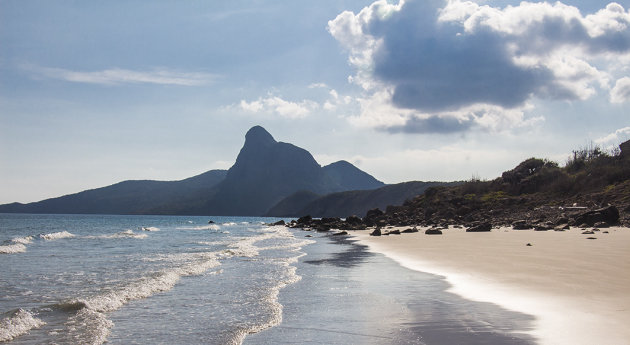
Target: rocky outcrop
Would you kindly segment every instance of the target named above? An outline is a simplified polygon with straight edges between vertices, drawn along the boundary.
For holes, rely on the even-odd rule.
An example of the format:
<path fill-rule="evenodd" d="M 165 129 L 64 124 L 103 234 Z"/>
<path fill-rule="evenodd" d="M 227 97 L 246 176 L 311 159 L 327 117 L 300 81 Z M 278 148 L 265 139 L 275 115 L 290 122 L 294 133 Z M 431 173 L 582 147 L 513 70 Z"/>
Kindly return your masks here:
<path fill-rule="evenodd" d="M 586 224 L 589 226 L 593 226 L 597 223 L 602 222 L 609 224 L 618 224 L 620 216 L 618 209 L 614 206 L 611 205 L 606 207 L 582 213 L 575 216 L 573 220 L 573 224 Z"/>

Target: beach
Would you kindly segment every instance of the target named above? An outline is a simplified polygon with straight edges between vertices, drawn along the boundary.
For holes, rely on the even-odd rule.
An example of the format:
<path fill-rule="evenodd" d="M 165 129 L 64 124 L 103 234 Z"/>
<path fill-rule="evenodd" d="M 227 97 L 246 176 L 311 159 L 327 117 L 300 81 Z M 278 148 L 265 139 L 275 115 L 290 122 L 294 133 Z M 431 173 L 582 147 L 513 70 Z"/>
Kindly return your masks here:
<path fill-rule="evenodd" d="M 463 228 L 450 228 L 443 231 L 443 235 L 425 235 L 422 227 L 418 233 L 372 237 L 365 231 L 352 232 L 361 244 L 396 261 L 405 267 L 414 270 L 444 276 L 451 287 L 447 290 L 470 300 L 493 303 L 506 309 L 535 316 L 534 328 L 528 333 L 541 344 L 630 344 L 630 277 L 630 229 L 618 227 L 602 229 L 592 235 L 582 234 L 583 230 L 576 227 L 566 231 L 513 230 L 509 228 L 495 228 L 491 232 L 467 233 Z"/>

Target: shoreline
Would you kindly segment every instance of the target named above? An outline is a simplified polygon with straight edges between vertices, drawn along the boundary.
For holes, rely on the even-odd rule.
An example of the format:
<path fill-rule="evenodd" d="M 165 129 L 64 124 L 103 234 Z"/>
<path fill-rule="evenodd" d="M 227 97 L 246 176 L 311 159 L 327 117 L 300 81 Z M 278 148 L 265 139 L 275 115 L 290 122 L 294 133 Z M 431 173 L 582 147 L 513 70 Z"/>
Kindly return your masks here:
<path fill-rule="evenodd" d="M 630 344 L 630 331 L 627 326 L 630 320 L 630 228 L 612 227 L 596 234 L 596 240 L 588 240 L 577 227 L 564 232 L 523 230 L 513 230 L 509 227 L 503 227 L 486 233 L 467 233 L 462 229 L 449 228 L 441 235 L 425 235 L 423 227 L 419 233 L 373 237 L 369 236 L 369 231 L 356 231 L 350 232 L 360 243 L 369 247 L 372 251 L 383 254 L 407 268 L 445 277 L 451 287 L 448 291 L 470 300 L 493 303 L 506 309 L 525 313 L 536 317 L 534 330 L 526 333 L 536 338 L 540 344 L 587 344 L 602 343 L 616 345 Z"/>

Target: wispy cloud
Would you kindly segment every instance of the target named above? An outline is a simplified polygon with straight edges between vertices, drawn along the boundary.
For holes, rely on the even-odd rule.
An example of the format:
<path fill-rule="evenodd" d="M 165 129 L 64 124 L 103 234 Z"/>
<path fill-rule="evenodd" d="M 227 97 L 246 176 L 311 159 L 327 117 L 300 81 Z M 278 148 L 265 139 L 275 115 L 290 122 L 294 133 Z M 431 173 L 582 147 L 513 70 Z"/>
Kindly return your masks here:
<path fill-rule="evenodd" d="M 242 99 L 239 105 L 240 108 L 248 112 L 258 113 L 259 112 L 275 113 L 283 117 L 290 118 L 303 118 L 310 114 L 312 110 L 318 108 L 319 106 L 316 102 L 309 100 L 305 100 L 297 102 L 288 101 L 276 96 L 270 96 L 266 98 L 260 98 L 256 101 L 248 102 Z"/>
<path fill-rule="evenodd" d="M 97 71 L 80 71 L 31 65 L 23 65 L 22 68 L 39 77 L 62 80 L 70 82 L 105 85 L 136 84 L 153 84 L 166 85 L 189 86 L 196 86 L 208 84 L 214 81 L 217 76 L 209 73 L 195 72 L 185 72 L 161 68 L 144 71 L 140 71 L 117 68 L 108 69 Z"/>

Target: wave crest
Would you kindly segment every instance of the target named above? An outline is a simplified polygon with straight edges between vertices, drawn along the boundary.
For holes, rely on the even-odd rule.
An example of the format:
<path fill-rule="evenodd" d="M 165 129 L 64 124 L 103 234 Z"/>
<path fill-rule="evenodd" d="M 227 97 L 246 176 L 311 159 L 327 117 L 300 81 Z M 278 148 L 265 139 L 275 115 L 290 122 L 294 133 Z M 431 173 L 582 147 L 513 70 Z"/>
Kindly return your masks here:
<path fill-rule="evenodd" d="M 9 341 L 17 337 L 27 333 L 34 328 L 38 328 L 44 325 L 45 323 L 26 310 L 22 309 L 18 309 L 8 313 L 9 315 L 1 320 L 0 321 L 0 342 Z"/>
<path fill-rule="evenodd" d="M 41 234 L 38 236 L 42 239 L 47 240 L 55 240 L 59 239 L 75 237 L 75 235 L 66 231 L 60 231 L 62 232 L 58 232 L 46 234 Z"/>

